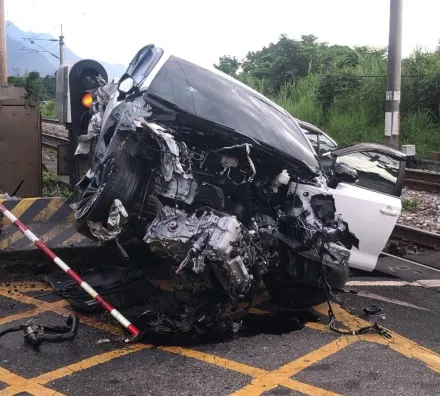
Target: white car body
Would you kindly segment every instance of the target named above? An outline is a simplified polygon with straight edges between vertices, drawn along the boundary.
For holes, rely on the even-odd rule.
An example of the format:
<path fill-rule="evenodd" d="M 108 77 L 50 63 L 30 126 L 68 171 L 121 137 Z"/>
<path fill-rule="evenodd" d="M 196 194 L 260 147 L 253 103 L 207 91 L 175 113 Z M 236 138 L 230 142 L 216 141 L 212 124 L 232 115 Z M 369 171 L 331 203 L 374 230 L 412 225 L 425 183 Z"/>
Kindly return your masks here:
<path fill-rule="evenodd" d="M 337 211 L 349 225 L 350 231 L 354 233 L 359 240 L 359 250 L 353 247 L 349 262 L 350 266 L 356 268 L 368 271 L 374 271 L 379 255 L 386 244 L 396 223 L 401 210 L 401 203 L 398 197 L 385 194 L 344 182 L 340 182 L 337 186 L 329 191 L 334 197 Z M 157 63 L 138 85 L 140 91 L 147 90 L 153 80 L 172 54 L 164 51 Z M 111 112 L 119 105 L 118 98 L 119 94 L 117 90 L 111 97 L 103 116 L 102 124 L 104 129 Z M 272 104 L 297 122 L 301 130 L 312 128 L 325 136 L 336 146 L 336 142 L 319 129 L 310 124 L 297 120 L 276 104 Z M 261 94 L 231 77 L 212 67 L 207 69 L 250 90 L 255 96 L 261 96 Z M 311 150 L 316 152 L 311 142 L 307 138 Z"/>
<path fill-rule="evenodd" d="M 398 197 L 382 193 L 347 183 L 338 183 L 337 188 L 330 190 L 334 197 L 337 211 L 341 214 L 343 218 L 349 225 L 350 229 L 357 237 L 360 240 L 359 249 L 352 249 L 349 261 L 350 267 L 356 268 L 368 271 L 373 271 L 376 266 L 378 258 L 391 235 L 401 211 L 401 201 Z M 316 133 L 322 135 L 337 148 L 337 142 L 314 125 L 303 121 L 297 120 L 303 131 Z"/>

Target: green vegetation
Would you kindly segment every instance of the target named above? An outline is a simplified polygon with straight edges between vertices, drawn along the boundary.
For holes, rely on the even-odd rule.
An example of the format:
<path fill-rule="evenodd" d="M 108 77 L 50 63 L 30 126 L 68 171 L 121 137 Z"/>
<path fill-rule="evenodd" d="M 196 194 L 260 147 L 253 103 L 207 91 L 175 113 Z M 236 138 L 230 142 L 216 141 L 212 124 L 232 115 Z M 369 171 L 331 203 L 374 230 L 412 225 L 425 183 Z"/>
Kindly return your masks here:
<path fill-rule="evenodd" d="M 301 40 L 293 40 L 283 34 L 277 43 L 273 43 L 255 52 L 249 52 L 243 61 L 229 55 L 221 57 L 216 67 L 242 81 L 275 101 L 297 118 L 310 122 L 324 129 L 341 145 L 362 142 L 383 142 L 387 64 L 386 49 L 330 45 L 318 41 L 314 35 L 302 36 Z M 435 52 L 417 50 L 403 60 L 402 67 L 401 144 L 415 144 L 419 154 L 426 155 L 428 151 L 440 151 L 440 146 L 440 46 Z"/>
<path fill-rule="evenodd" d="M 61 181 L 58 176 L 46 170 L 43 170 L 43 196 L 59 196 L 67 198 L 70 194 L 69 189 L 66 184 Z"/>
<path fill-rule="evenodd" d="M 19 74 L 12 76 L 8 76 L 8 83 L 13 85 L 17 87 L 22 87 L 26 89 L 27 93 L 27 97 L 34 99 L 39 103 L 45 101 L 55 100 L 56 88 L 56 82 L 55 75 L 46 75 L 45 77 L 41 77 L 39 73 L 35 71 L 29 73 Z"/>
<path fill-rule="evenodd" d="M 403 198 L 401 199 L 402 207 L 403 211 L 412 211 L 418 208 L 418 200 L 415 198 L 405 199 L 407 198 Z"/>
<path fill-rule="evenodd" d="M 54 100 L 53 100 L 41 103 L 40 107 L 41 111 L 41 116 L 44 118 L 52 119 L 56 119 L 56 105 Z"/>

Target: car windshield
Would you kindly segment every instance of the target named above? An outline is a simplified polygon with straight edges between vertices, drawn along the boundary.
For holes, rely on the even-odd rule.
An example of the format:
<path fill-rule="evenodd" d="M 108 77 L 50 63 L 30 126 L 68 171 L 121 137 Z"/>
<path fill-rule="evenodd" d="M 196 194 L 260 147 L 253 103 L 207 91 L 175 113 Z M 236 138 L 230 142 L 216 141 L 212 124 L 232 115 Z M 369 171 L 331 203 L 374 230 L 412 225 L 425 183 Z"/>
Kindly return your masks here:
<path fill-rule="evenodd" d="M 297 124 L 286 112 L 261 95 L 222 75 L 208 70 L 179 58 L 172 56 L 163 66 L 149 87 L 148 92 L 176 105 L 182 110 L 235 130 L 240 133 L 278 150 L 305 163 L 312 171 L 317 172 L 319 165 L 313 150 Z"/>

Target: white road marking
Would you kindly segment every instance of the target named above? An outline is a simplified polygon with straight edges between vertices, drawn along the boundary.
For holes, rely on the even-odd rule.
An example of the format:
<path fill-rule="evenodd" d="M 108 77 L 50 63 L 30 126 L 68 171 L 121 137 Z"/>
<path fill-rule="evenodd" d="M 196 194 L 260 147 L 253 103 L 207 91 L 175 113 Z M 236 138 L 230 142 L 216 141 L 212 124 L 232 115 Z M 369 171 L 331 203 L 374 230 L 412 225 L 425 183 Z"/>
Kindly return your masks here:
<path fill-rule="evenodd" d="M 387 302 L 394 304 L 411 308 L 413 308 L 425 311 L 430 311 L 429 309 L 412 304 L 404 301 L 388 298 L 375 294 L 367 292 L 358 291 L 356 295 L 367 298 Z"/>
<path fill-rule="evenodd" d="M 440 287 L 440 279 L 430 279 L 426 280 L 418 280 L 413 282 L 401 281 L 348 281 L 345 286 L 355 286 L 359 287 L 364 286 L 370 286 L 393 287 L 405 286 L 424 287 Z"/>

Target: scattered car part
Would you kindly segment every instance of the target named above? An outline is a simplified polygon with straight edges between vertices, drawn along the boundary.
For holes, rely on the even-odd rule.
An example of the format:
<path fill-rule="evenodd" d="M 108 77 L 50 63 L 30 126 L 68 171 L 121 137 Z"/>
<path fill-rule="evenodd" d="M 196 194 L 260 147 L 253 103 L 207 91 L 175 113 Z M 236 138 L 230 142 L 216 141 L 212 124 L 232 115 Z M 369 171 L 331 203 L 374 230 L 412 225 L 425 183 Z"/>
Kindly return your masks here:
<path fill-rule="evenodd" d="M 375 316 L 379 317 L 383 320 L 387 319 L 386 318 L 383 308 L 381 308 L 376 305 L 372 304 L 370 308 L 364 307 L 363 310 L 364 314 L 370 317 L 375 317 Z"/>
<path fill-rule="evenodd" d="M 71 313 L 67 319 L 64 326 L 53 326 L 37 324 L 32 321 L 26 323 L 26 324 L 4 330 L 5 331 L 0 332 L 0 338 L 8 333 L 17 332 L 22 330 L 24 333 L 24 338 L 25 342 L 31 345 L 35 348 L 38 349 L 43 342 L 56 343 L 67 341 L 74 339 L 77 334 L 79 326 L 79 320 L 77 316 Z"/>
<path fill-rule="evenodd" d="M 124 207 L 119 199 L 115 199 L 111 207 L 108 219 L 107 220 L 107 227 L 104 227 L 100 222 L 96 223 L 92 221 L 88 220 L 87 224 L 93 236 L 98 239 L 102 241 L 107 241 L 114 240 L 122 231 L 121 227 L 123 223 L 127 218 L 128 214 Z"/>
<path fill-rule="evenodd" d="M 48 248 L 45 244 L 8 210 L 5 207 L 1 202 L 0 205 L 0 212 L 30 240 L 39 249 L 47 256 L 60 268 L 78 284 L 84 290 L 106 310 L 135 337 L 139 335 L 140 331 L 132 324 L 110 304 L 105 300 L 62 260 L 56 256 L 54 252 Z"/>
<path fill-rule="evenodd" d="M 139 269 L 113 266 L 93 270 L 88 268 L 80 275 L 83 279 L 112 305 L 116 308 L 123 308 L 133 306 L 138 304 L 142 305 L 151 302 L 154 295 L 158 289 Z M 45 277 L 45 281 L 49 283 L 59 295 L 68 300 L 78 309 L 86 311 L 94 311 L 100 307 L 99 303 L 88 295 L 74 280 L 62 273 L 58 272 Z"/>

